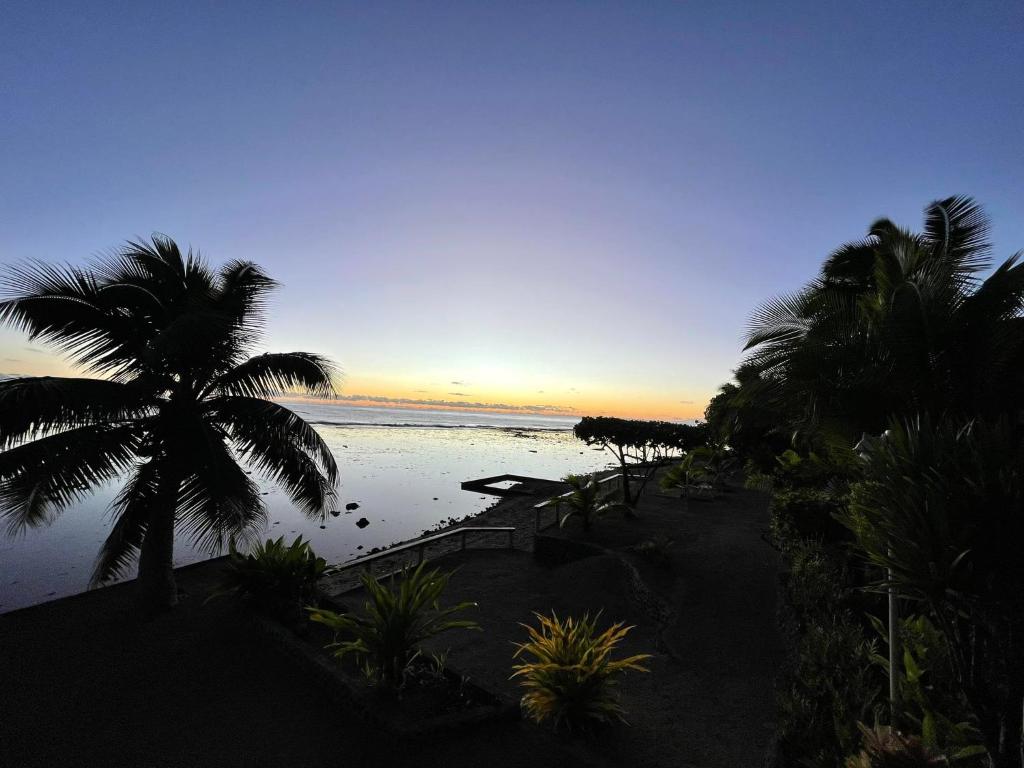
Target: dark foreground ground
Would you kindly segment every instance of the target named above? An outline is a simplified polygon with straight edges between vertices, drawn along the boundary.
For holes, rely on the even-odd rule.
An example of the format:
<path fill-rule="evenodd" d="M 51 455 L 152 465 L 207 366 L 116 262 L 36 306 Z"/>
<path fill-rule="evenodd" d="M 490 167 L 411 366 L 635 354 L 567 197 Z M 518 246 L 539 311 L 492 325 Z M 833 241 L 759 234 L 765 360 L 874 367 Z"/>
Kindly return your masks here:
<path fill-rule="evenodd" d="M 438 562 L 462 566 L 450 585 L 450 599 L 478 601 L 475 615 L 485 632 L 451 634 L 438 640 L 436 648 L 451 648 L 450 663 L 480 682 L 515 695 L 510 675 L 512 641 L 521 639 L 534 610 L 564 613 L 604 610 L 604 618 L 636 624 L 623 652 L 652 652 L 651 674 L 632 674 L 623 680 L 622 695 L 632 726 L 611 729 L 588 740 L 553 736 L 528 723 L 500 724 L 431 741 L 403 744 L 372 730 L 332 702 L 253 627 L 236 605 L 226 599 L 203 604 L 220 567 L 215 561 L 181 570 L 179 580 L 188 595 L 176 611 L 146 623 L 133 614 L 131 582 L 0 616 L 0 766 L 163 767 L 378 766 L 570 766 L 581 765 L 706 766 L 759 766 L 770 744 L 773 730 L 772 683 L 780 649 L 775 628 L 775 558 L 759 536 L 766 524 L 766 501 L 753 494 L 739 492 L 683 509 L 680 501 L 649 494 L 641 504 L 642 519 L 600 521 L 590 540 L 609 552 L 552 568 L 540 566 L 526 552 L 467 552 Z M 638 540 L 665 533 L 673 539 L 669 569 L 658 568 L 626 549 Z"/>

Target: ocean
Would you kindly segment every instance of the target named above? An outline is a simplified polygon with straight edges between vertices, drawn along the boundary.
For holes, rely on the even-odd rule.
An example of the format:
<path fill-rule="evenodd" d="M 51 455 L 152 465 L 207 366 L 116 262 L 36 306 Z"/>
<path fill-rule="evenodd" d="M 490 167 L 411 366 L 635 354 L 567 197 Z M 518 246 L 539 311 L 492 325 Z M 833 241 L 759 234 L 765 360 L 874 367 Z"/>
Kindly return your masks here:
<path fill-rule="evenodd" d="M 570 433 L 577 419 L 542 415 L 367 407 L 300 401 L 282 401 L 314 425 L 328 443 L 339 465 L 341 480 L 334 514 L 321 523 L 308 520 L 279 489 L 265 484 L 263 490 L 269 518 L 266 537 L 284 536 L 287 542 L 300 535 L 311 542 L 317 553 L 333 563 L 352 559 L 379 547 L 414 538 L 444 522 L 476 514 L 493 504 L 496 497 L 460 490 L 462 481 L 506 473 L 557 479 L 570 472 L 588 472 L 610 467 L 611 454 L 588 447 Z M 0 538 L 0 613 L 86 590 L 96 554 L 112 523 L 106 510 L 118 487 L 111 484 L 64 513 L 53 525 L 13 538 Z M 175 565 L 183 565 L 210 557 L 181 538 L 175 546 Z M 345 505 L 354 501 L 360 508 L 346 515 Z M 355 523 L 364 516 L 370 524 L 361 530 Z"/>

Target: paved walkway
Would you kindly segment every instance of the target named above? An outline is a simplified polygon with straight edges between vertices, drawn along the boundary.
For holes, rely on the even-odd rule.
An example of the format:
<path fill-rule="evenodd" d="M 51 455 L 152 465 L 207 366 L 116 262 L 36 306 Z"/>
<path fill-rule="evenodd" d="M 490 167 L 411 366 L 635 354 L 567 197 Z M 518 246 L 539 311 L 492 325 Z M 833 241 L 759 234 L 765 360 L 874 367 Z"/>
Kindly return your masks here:
<path fill-rule="evenodd" d="M 767 498 L 758 494 L 736 490 L 710 502 L 689 502 L 648 493 L 639 506 L 640 519 L 611 518 L 597 522 L 588 541 L 609 550 L 608 554 L 583 559 L 555 568 L 542 567 L 528 553 L 467 551 L 444 558 L 438 565 L 458 569 L 446 593 L 446 602 L 469 600 L 479 603 L 473 614 L 485 631 L 450 633 L 431 643 L 432 651 L 450 650 L 449 662 L 461 671 L 511 696 L 519 696 L 517 684 L 510 680 L 513 644 L 525 637 L 521 623 L 532 623 L 534 611 L 574 614 L 602 612 L 603 619 L 636 625 L 623 647 L 623 653 L 654 653 L 649 674 L 630 674 L 622 681 L 621 692 L 632 727 L 615 729 L 574 747 L 590 764 L 616 766 L 731 768 L 761 766 L 774 738 L 774 673 L 782 657 L 775 607 L 778 564 L 775 553 L 760 537 L 767 527 Z M 663 536 L 673 539 L 667 569 L 659 568 L 627 550 L 636 542 Z M 548 535 L 579 538 L 583 532 L 549 528 Z M 361 593 L 348 594 L 350 604 L 359 605 Z M 638 575 L 642 583 L 640 595 L 634 582 Z"/>
<path fill-rule="evenodd" d="M 630 674 L 620 687 L 632 726 L 612 729 L 589 740 L 556 738 L 527 723 L 501 724 L 415 746 L 415 763 L 422 766 L 508 766 L 570 768 L 576 765 L 727 768 L 759 766 L 773 730 L 773 672 L 780 656 L 775 626 L 775 557 L 759 536 L 767 524 L 766 499 L 744 491 L 684 510 L 679 500 L 647 495 L 638 520 L 607 519 L 596 524 L 591 540 L 611 552 L 552 568 L 542 567 L 523 550 L 459 553 L 440 561 L 445 567 L 460 565 L 445 600 L 477 600 L 476 617 L 486 631 L 451 633 L 438 639 L 434 649 L 451 648 L 450 664 L 492 687 L 518 695 L 511 673 L 512 642 L 521 639 L 534 610 L 563 614 L 603 610 L 603 618 L 636 624 L 622 652 L 654 652 L 650 674 Z M 131 611 L 134 584 L 127 583 L 0 616 L 0 765 L 61 767 L 240 768 L 400 765 L 409 757 L 409 748 L 382 737 L 324 697 L 283 654 L 270 647 L 231 600 L 203 603 L 219 575 L 216 561 L 180 570 L 179 583 L 190 594 L 176 610 L 151 622 L 138 622 Z M 630 543 L 657 535 L 673 537 L 668 571 L 625 552 Z M 530 500 L 493 514 L 494 523 L 533 519 Z M 668 610 L 659 620 L 638 598 L 635 575 Z"/>

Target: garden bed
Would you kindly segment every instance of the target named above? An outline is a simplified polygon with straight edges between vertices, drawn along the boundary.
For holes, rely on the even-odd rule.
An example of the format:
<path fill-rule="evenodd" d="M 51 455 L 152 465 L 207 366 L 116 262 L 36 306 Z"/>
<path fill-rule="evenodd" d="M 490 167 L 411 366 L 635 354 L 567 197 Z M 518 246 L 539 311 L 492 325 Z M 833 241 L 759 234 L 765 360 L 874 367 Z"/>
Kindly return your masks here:
<path fill-rule="evenodd" d="M 353 661 L 338 661 L 324 646 L 331 641 L 331 633 L 324 628 L 309 624 L 301 634 L 263 615 L 254 615 L 254 623 L 275 645 L 295 660 L 310 677 L 335 701 L 353 715 L 400 738 L 419 738 L 445 731 L 460 730 L 484 723 L 519 719 L 519 704 L 500 694 L 484 688 L 448 665 L 437 671 L 428 659 L 414 662 L 405 686 L 399 694 L 389 694 L 371 684 Z"/>

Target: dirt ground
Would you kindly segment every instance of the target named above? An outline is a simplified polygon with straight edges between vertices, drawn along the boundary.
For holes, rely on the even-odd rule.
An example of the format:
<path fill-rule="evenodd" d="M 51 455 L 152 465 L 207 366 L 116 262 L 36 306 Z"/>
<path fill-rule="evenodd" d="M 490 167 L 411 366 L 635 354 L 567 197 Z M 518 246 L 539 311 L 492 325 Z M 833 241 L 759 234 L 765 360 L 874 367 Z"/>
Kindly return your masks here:
<path fill-rule="evenodd" d="M 590 738 L 554 736 L 527 722 L 495 725 L 414 745 L 395 743 L 330 702 L 285 656 L 254 631 L 244 612 L 227 599 L 204 603 L 220 568 L 216 561 L 181 569 L 178 580 L 188 595 L 175 612 L 144 622 L 132 612 L 132 582 L 0 616 L 0 765 L 160 768 L 199 766 L 266 768 L 273 766 L 532 766 L 618 765 L 673 766 L 758 766 L 773 732 L 772 680 L 780 652 L 775 626 L 775 558 L 759 536 L 767 523 L 765 498 L 740 491 L 684 510 L 680 501 L 649 494 L 641 503 L 639 520 L 608 519 L 597 523 L 589 540 L 610 552 L 554 567 L 541 566 L 524 550 L 458 553 L 437 561 L 440 566 L 460 568 L 450 585 L 448 599 L 478 601 L 475 616 L 485 631 L 453 633 L 438 639 L 434 649 L 451 648 L 450 664 L 482 683 L 517 697 L 516 685 L 509 681 L 512 647 L 535 610 L 564 614 L 603 610 L 603 618 L 636 624 L 622 652 L 653 652 L 650 674 L 629 674 L 620 689 L 632 725 L 613 728 Z M 660 533 L 673 538 L 668 569 L 658 568 L 624 548 Z M 574 538 L 583 534 L 571 528 L 547 532 Z"/>

